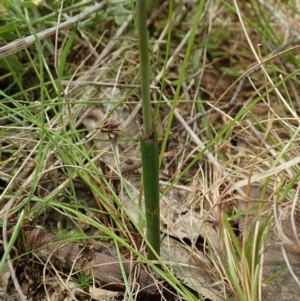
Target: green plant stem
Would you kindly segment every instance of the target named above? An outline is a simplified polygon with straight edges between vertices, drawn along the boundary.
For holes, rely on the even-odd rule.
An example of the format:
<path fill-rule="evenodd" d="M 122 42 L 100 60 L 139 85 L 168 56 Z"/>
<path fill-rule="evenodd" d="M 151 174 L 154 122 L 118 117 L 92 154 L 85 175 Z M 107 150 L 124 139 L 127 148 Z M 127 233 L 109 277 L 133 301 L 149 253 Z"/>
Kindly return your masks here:
<path fill-rule="evenodd" d="M 159 195 L 159 165 L 158 154 L 159 156 L 157 139 L 156 135 L 150 135 L 152 136 L 141 137 L 140 141 L 141 145 L 142 158 L 143 164 L 143 182 L 144 186 L 145 206 L 146 215 L 147 237 L 149 243 L 154 250 L 159 256 L 160 252 L 160 218 Z M 148 247 L 148 259 L 155 259 L 157 258 L 155 254 L 152 249 Z"/>
<path fill-rule="evenodd" d="M 139 45 L 141 81 L 142 108 L 143 112 L 144 131 L 141 135 L 140 139 L 142 160 L 143 178 L 143 182 L 145 202 L 146 219 L 148 247 L 148 259 L 156 259 L 160 252 L 160 223 L 159 200 L 159 159 L 157 135 L 156 136 L 155 128 L 152 124 L 151 108 L 150 89 L 150 75 L 149 56 L 148 43 L 147 20 L 147 1 L 143 0 L 136 0 L 137 25 Z"/>
<path fill-rule="evenodd" d="M 147 12 L 146 14 L 147 6 L 147 2 L 144 0 L 136 0 L 137 25 L 138 36 L 139 50 L 140 61 L 141 83 L 141 87 L 142 105 L 143 115 L 144 131 L 145 135 L 151 134 L 153 130 L 151 116 L 151 111 L 150 88 L 150 73 L 149 56 L 148 43 L 147 20 Z"/>

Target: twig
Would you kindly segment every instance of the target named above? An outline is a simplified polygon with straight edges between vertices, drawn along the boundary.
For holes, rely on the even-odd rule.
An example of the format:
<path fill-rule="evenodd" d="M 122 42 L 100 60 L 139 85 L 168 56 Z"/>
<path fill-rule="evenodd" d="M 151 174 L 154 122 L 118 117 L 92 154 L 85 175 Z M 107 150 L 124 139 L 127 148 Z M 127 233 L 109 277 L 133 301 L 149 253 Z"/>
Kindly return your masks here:
<path fill-rule="evenodd" d="M 57 32 L 67 28 L 85 19 L 92 14 L 103 9 L 107 2 L 103 0 L 103 2 L 97 4 L 83 12 L 56 26 L 49 28 L 38 33 L 37 34 L 18 39 L 0 48 L 0 59 L 4 58 L 19 51 L 24 49 L 34 44 L 38 40 L 43 40 L 53 35 Z"/>

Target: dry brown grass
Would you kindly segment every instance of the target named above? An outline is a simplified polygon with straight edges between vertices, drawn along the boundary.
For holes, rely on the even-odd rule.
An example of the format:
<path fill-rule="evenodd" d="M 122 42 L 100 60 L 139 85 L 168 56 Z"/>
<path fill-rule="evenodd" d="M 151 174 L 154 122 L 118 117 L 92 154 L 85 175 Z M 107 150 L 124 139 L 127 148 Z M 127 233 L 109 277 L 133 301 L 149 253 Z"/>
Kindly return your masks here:
<path fill-rule="evenodd" d="M 167 41 L 169 8 L 167 2 L 157 4 L 149 19 L 149 32 L 151 43 L 151 69 L 153 106 L 158 122 L 160 144 L 162 148 L 166 142 L 161 164 L 162 230 L 165 236 L 162 258 L 173 271 L 174 282 L 179 279 L 192 288 L 190 295 L 179 285 L 177 291 L 161 284 L 156 275 L 152 276 L 159 289 L 163 287 L 168 291 L 163 297 L 169 300 L 200 298 L 197 293 L 211 300 L 296 300 L 300 290 L 297 280 L 299 275 L 298 200 L 299 143 L 298 138 L 300 98 L 300 89 L 297 71 L 299 64 L 299 17 L 296 9 L 300 5 L 297 0 L 281 2 L 255 0 L 238 3 L 238 10 L 230 3 L 218 1 L 207 1 L 202 19 L 198 26 L 181 87 L 181 73 L 198 5 L 193 2 L 175 1 L 173 9 L 171 38 Z M 137 230 L 142 228 L 143 215 L 138 209 L 140 198 L 140 158 L 138 146 L 138 135 L 141 124 L 138 50 L 133 18 L 129 15 L 120 26 L 112 16 L 90 17 L 85 25 L 79 25 L 66 61 L 65 71 L 62 78 L 57 75 L 62 54 L 67 45 L 72 29 L 61 32 L 43 42 L 43 54 L 55 83 L 43 67 L 45 82 L 42 88 L 45 97 L 41 99 L 40 77 L 23 51 L 17 53 L 18 60 L 29 68 L 21 74 L 17 85 L 12 70 L 2 69 L 3 97 L 0 116 L 1 142 L 0 162 L 1 196 L 0 218 L 3 228 L 5 249 L 5 236 L 11 237 L 23 207 L 26 213 L 20 234 L 41 226 L 47 232 L 55 232 L 62 241 L 96 244 L 104 238 L 114 241 L 116 245 L 110 245 L 116 260 L 118 244 L 124 262 L 137 262 L 145 253 L 144 245 Z M 18 249 L 20 255 L 12 253 L 17 279 L 24 293 L 34 300 L 40 300 L 46 296 L 50 300 L 105 298 L 77 286 L 85 279 L 70 281 L 73 267 L 46 266 L 43 271 L 32 254 L 39 254 L 37 250 L 31 250 L 29 258 L 24 256 L 25 240 L 19 239 Z M 41 128 L 41 102 L 45 102 L 45 126 L 43 147 L 39 147 Z M 264 281 L 286 265 L 287 271 L 267 286 Z M 127 275 L 131 291 L 138 291 L 135 279 Z M 98 286 L 94 276 L 87 280 L 87 289 Z M 112 298 L 130 299 L 128 292 Z M 38 53 L 35 46 L 27 49 L 34 56 Z M 9 295 L 8 286 L 12 284 L 9 279 L 3 286 Z M 11 273 L 6 269 L 1 275 L 2 280 Z M 189 122 L 198 113 L 205 116 Z M 175 261 L 180 261 L 183 269 L 178 268 Z M 177 102 L 173 116 L 171 106 Z M 243 16 L 239 20 L 237 11 Z"/>

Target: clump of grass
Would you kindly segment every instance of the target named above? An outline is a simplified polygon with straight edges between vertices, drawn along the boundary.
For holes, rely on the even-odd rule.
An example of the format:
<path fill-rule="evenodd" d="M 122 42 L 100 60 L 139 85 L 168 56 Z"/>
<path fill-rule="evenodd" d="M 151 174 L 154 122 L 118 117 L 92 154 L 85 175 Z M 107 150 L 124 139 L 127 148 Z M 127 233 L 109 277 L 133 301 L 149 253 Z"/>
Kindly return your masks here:
<path fill-rule="evenodd" d="M 138 32 L 141 78 L 141 90 L 143 117 L 143 123 L 144 127 L 140 139 L 143 173 L 143 188 L 144 192 L 147 230 L 147 236 L 150 246 L 148 247 L 149 259 L 156 259 L 160 252 L 160 216 L 159 193 L 159 162 L 158 145 L 156 124 L 153 125 L 154 120 L 152 116 L 151 100 L 150 95 L 150 76 L 148 32 L 147 29 L 147 8 L 146 1 L 137 1 L 136 5 L 137 19 L 137 28 Z"/>
<path fill-rule="evenodd" d="M 191 215 L 191 228 L 198 229 L 193 223 L 194 214 L 202 217 L 203 225 L 211 231 L 199 233 L 200 246 L 185 232 L 178 239 L 194 258 L 200 252 L 213 264 L 212 273 L 218 276 L 219 295 L 228 300 L 260 300 L 266 285 L 272 285 L 281 275 L 264 275 L 264 264 L 268 258 L 269 250 L 285 236 L 272 237 L 274 220 L 279 224 L 281 214 L 290 212 L 292 228 L 297 230 L 297 213 L 296 190 L 299 174 L 298 145 L 299 125 L 298 110 L 300 105 L 297 76 L 299 61 L 296 51 L 287 47 L 298 47 L 293 38 L 298 20 L 294 2 L 282 3 L 283 10 L 270 9 L 271 4 L 253 1 L 232 6 L 227 2 L 200 1 L 198 6 L 180 2 L 154 5 L 148 28 L 150 44 L 143 42 L 147 52 L 151 48 L 150 70 L 143 86 L 152 90 L 143 92 L 142 99 L 152 100 L 148 113 L 154 110 L 160 154 L 159 160 L 161 197 L 171 208 L 163 219 L 166 236 L 188 211 Z M 139 204 L 140 193 L 138 189 L 141 176 L 138 169 L 128 175 L 122 170 L 124 162 L 136 159 L 134 149 L 138 144 L 138 129 L 130 127 L 130 120 L 139 123 L 140 77 L 134 11 L 131 3 L 113 3 L 110 7 L 45 40 L 38 40 L 36 44 L 0 61 L 1 76 L 0 109 L 1 151 L 0 167 L 1 193 L 0 222 L 3 228 L 4 254 L 1 264 L 2 269 L 9 254 L 13 257 L 13 245 L 18 236 L 32 227 L 41 227 L 59 234 L 62 241 L 85 242 L 95 239 L 113 241 L 121 268 L 124 249 L 147 264 L 185 300 L 194 300 L 206 297 L 200 288 L 198 295 L 185 287 L 171 269 L 175 263 L 186 273 L 178 258 L 172 262 L 165 262 L 161 256 L 155 257 L 160 267 L 145 256 L 143 239 L 153 246 L 159 239 L 153 242 L 144 236 L 143 228 L 146 218 Z M 10 1 L 2 1 L 6 10 L 0 16 L 0 22 L 7 24 L 0 33 L 1 40 L 6 43 L 33 34 L 67 20 L 71 15 L 81 13 L 90 2 L 57 7 L 52 3 L 19 7 Z M 188 204 L 177 191 L 178 187 L 192 194 L 194 201 Z M 123 274 L 129 299 L 135 298 L 129 279 Z M 148 116 L 146 134 L 152 133 L 152 117 Z M 94 107 L 103 111 L 103 119 L 96 120 Z M 25 257 L 26 252 L 20 249 L 21 255 L 13 258 L 16 264 Z M 94 126 L 88 129 L 82 121 L 87 119 Z M 196 115 L 200 118 L 189 124 L 189 120 Z M 138 186 L 129 176 L 138 177 Z M 159 248 L 154 246 L 155 253 L 159 254 Z M 160 214 L 156 211 L 156 225 Z M 288 23 L 295 27 L 284 27 Z M 255 219 L 250 218 L 255 211 Z"/>

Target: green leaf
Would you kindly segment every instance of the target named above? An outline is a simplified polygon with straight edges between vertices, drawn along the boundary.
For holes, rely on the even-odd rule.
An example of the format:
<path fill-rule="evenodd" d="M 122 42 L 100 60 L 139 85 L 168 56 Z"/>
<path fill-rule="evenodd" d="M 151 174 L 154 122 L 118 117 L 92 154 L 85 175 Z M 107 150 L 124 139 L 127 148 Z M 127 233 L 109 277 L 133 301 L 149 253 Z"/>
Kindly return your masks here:
<path fill-rule="evenodd" d="M 114 17 L 116 24 L 120 26 L 122 24 L 126 21 L 127 17 L 127 15 L 119 15 Z"/>
<path fill-rule="evenodd" d="M 14 20 L 16 21 L 9 22 L 9 23 L 5 25 L 0 27 L 0 34 L 1 34 L 13 31 L 16 29 L 21 22 L 21 20 Z"/>
<path fill-rule="evenodd" d="M 65 46 L 61 56 L 60 58 L 59 69 L 58 68 L 60 78 L 62 78 L 64 73 L 65 68 L 67 59 L 67 57 L 70 52 L 71 47 L 74 40 L 77 28 L 75 26 Z"/>
<path fill-rule="evenodd" d="M 126 9 L 122 6 L 120 6 L 118 7 L 110 8 L 106 10 L 105 15 L 108 16 L 115 16 L 128 15 L 132 12 L 130 10 Z"/>
<path fill-rule="evenodd" d="M 109 1 L 113 4 L 120 4 L 129 3 L 132 1 L 126 0 L 111 0 L 113 1 Z"/>
<path fill-rule="evenodd" d="M 20 4 L 22 8 L 36 8 L 37 6 L 38 5 L 31 1 L 22 1 Z"/>
<path fill-rule="evenodd" d="M 23 67 L 19 61 L 15 56 L 9 56 L 5 58 L 0 60 L 0 67 L 1 67 L 7 70 L 11 70 L 11 69 L 19 73 L 19 72 L 23 72 Z"/>

